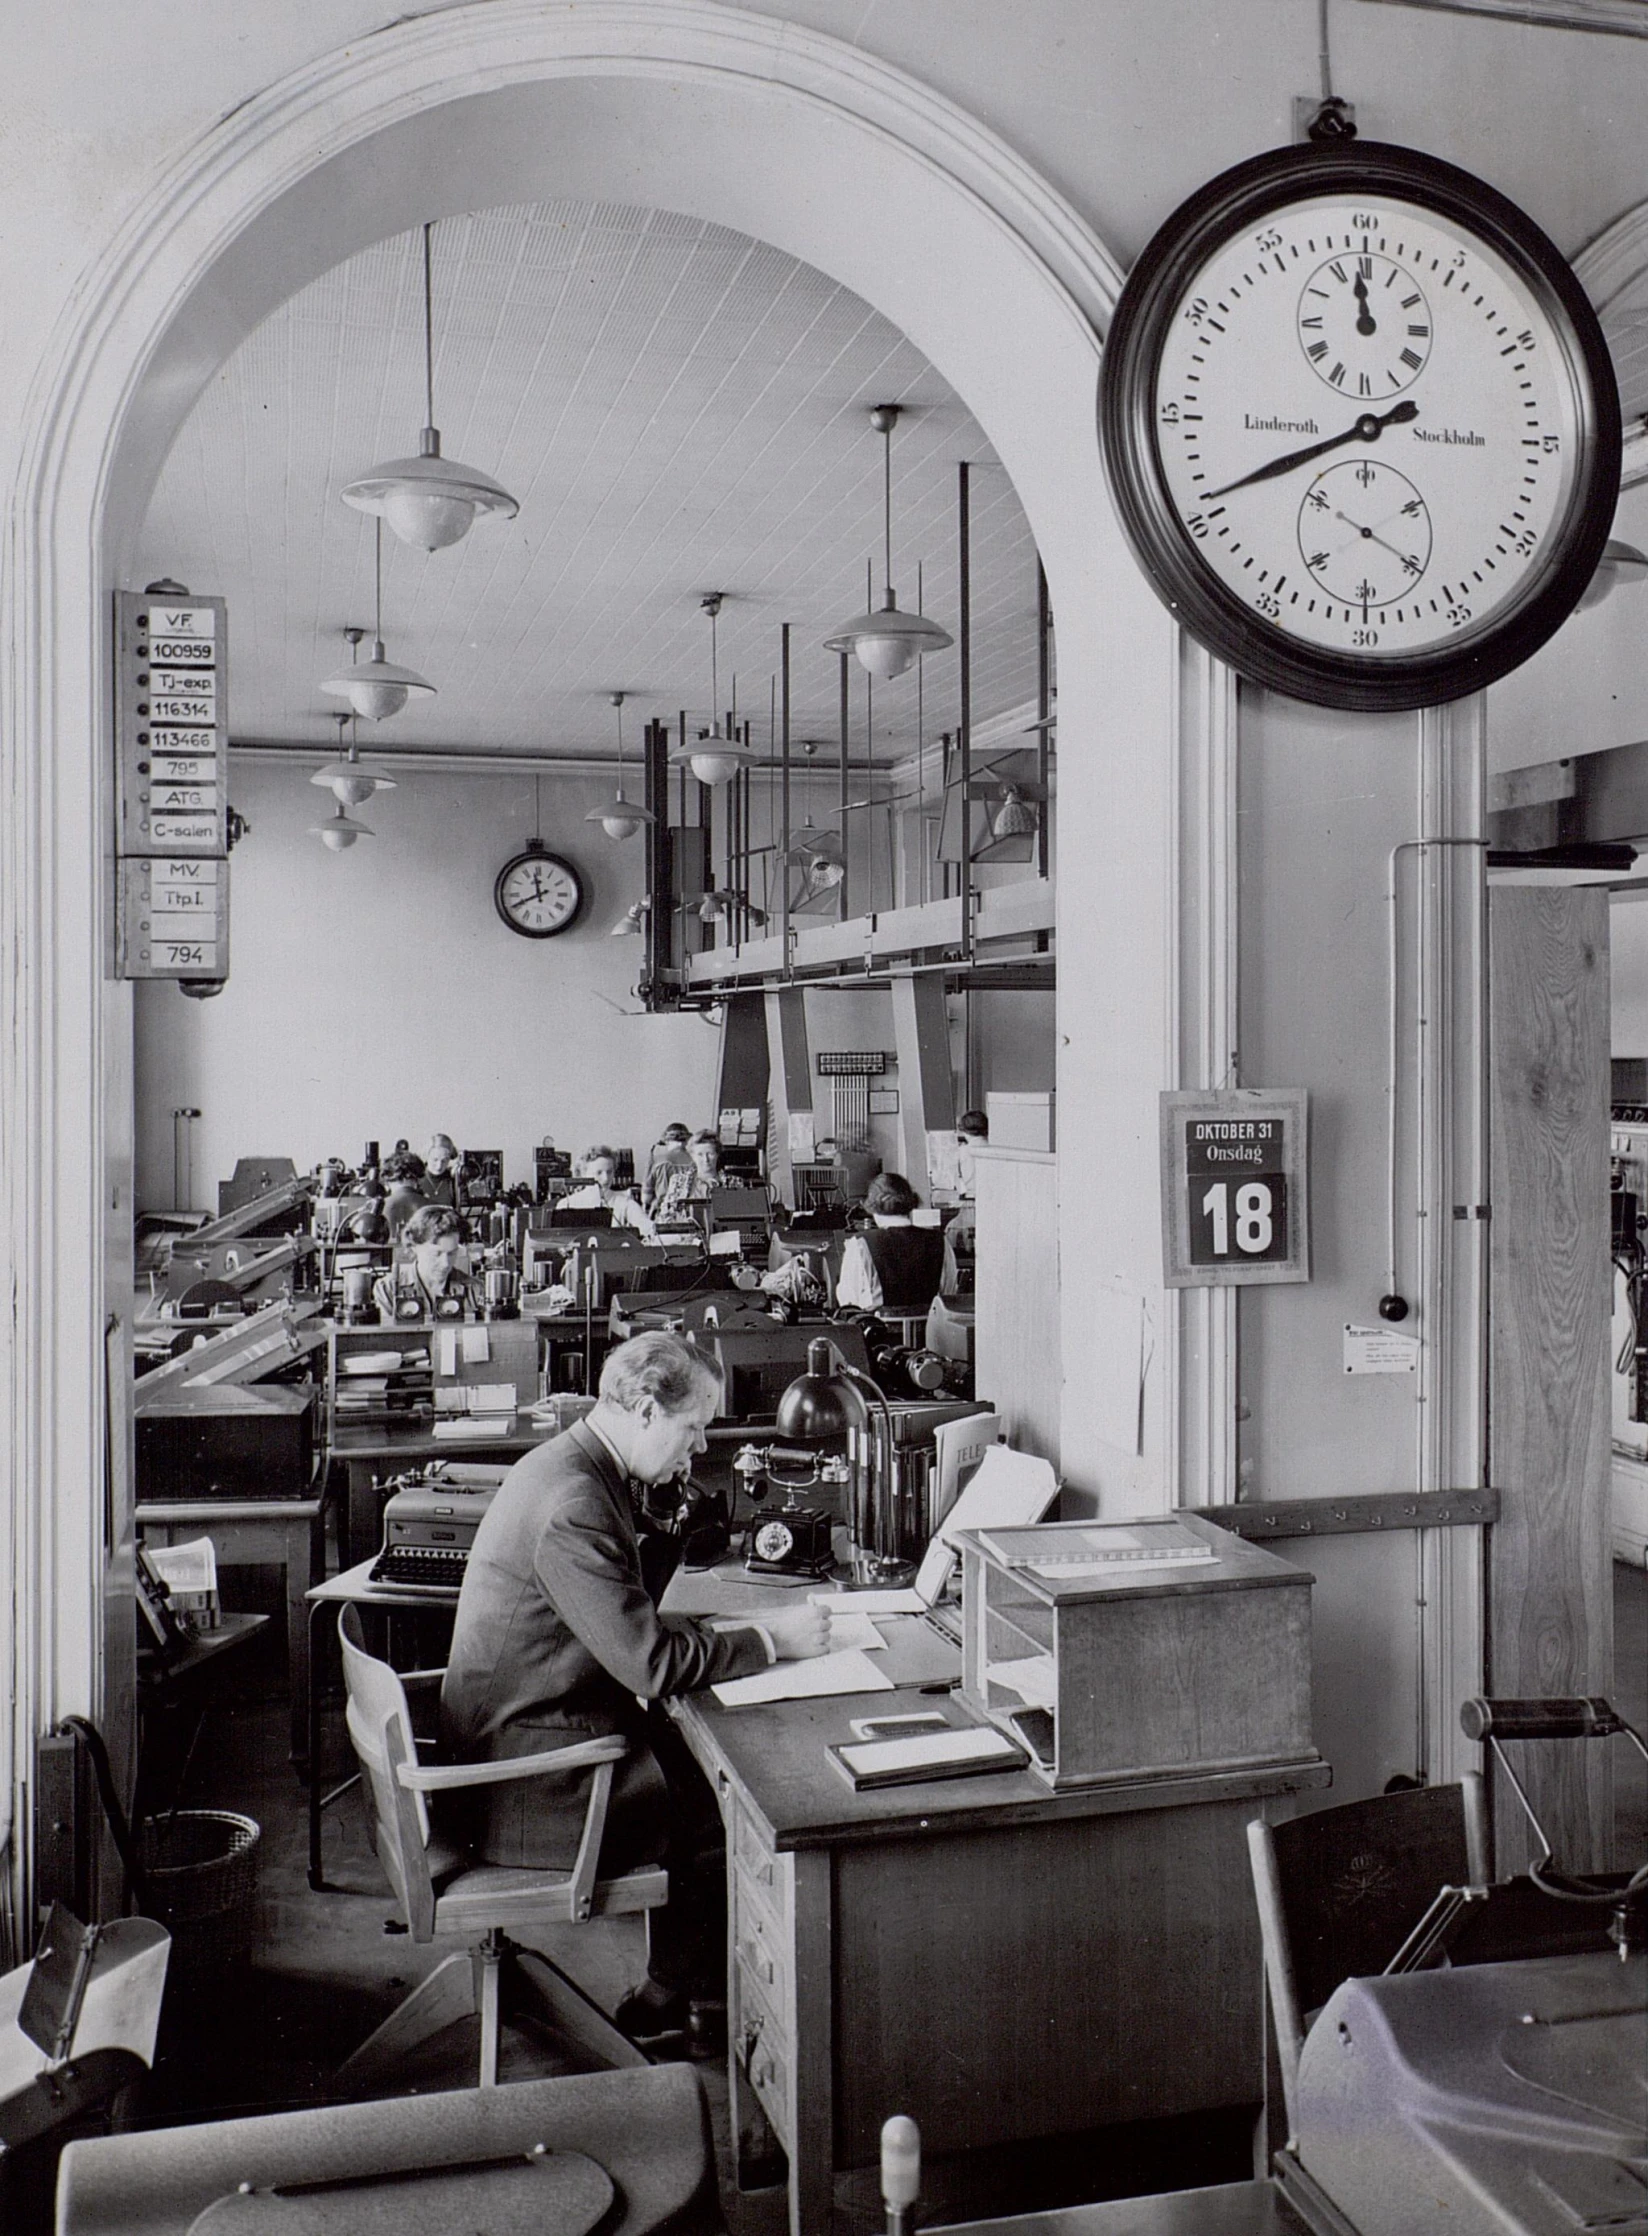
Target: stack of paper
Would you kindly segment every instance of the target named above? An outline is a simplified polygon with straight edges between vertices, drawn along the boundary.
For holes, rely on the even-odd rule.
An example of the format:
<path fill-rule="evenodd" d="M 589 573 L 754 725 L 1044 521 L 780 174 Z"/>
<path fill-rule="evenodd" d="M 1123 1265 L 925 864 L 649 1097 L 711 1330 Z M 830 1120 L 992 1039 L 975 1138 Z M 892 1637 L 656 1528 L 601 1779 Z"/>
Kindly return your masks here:
<path fill-rule="evenodd" d="M 806 1660 L 781 1662 L 752 1676 L 726 1681 L 711 1687 L 718 1701 L 729 1707 L 779 1701 L 894 1689 L 893 1680 L 877 1668 L 861 1650 L 847 1649 Z"/>

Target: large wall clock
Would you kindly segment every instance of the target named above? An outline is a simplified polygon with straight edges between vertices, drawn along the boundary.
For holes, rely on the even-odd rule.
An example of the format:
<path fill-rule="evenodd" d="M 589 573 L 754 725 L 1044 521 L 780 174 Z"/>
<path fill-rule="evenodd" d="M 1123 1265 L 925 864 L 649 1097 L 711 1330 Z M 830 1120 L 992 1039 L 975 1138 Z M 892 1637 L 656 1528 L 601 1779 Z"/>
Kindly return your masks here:
<path fill-rule="evenodd" d="M 505 925 L 525 938 L 544 939 L 568 930 L 577 919 L 584 902 L 584 884 L 574 864 L 533 841 L 501 867 L 493 887 L 496 908 Z"/>
<path fill-rule="evenodd" d="M 1124 532 L 1161 596 L 1194 636 L 1246 676 L 1301 699 L 1345 709 L 1404 709 L 1444 702 L 1485 686 L 1527 659 L 1567 617 L 1591 577 L 1609 531 L 1618 490 L 1621 418 L 1611 362 L 1594 313 L 1558 250 L 1515 205 L 1465 172 L 1415 151 L 1365 142 L 1272 151 L 1223 173 L 1184 204 L 1152 239 L 1123 287 L 1103 353 L 1099 432 Z"/>

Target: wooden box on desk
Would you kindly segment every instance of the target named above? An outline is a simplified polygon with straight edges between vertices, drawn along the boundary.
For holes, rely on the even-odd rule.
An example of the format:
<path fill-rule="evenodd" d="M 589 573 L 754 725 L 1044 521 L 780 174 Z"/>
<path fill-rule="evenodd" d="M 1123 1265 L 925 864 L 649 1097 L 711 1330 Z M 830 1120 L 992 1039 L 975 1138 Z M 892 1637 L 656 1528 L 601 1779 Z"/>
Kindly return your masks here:
<path fill-rule="evenodd" d="M 963 1555 L 963 1699 L 1029 1748 L 1038 1774 L 1055 1789 L 1317 1759 L 1310 1726 L 1311 1575 L 1191 1514 L 1127 1524 L 1051 1523 L 1024 1529 L 958 1533 Z M 1135 1549 L 1178 1555 L 1158 1563 L 1126 1556 Z M 1088 1559 L 1065 1567 L 1047 1556 L 1084 1554 Z"/>

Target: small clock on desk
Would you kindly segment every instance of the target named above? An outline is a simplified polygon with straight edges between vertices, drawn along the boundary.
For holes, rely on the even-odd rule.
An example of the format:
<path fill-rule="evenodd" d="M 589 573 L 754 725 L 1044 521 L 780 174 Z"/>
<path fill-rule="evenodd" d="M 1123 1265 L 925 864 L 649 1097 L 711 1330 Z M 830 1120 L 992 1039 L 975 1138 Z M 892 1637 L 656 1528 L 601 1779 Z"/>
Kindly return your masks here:
<path fill-rule="evenodd" d="M 585 892 L 581 875 L 572 862 L 550 851 L 535 839 L 500 868 L 494 887 L 495 906 L 505 926 L 524 938 L 548 939 L 567 930 L 577 921 L 584 904 Z"/>
<path fill-rule="evenodd" d="M 1621 415 L 1611 362 L 1595 315 L 1562 255 L 1527 216 L 1492 188 L 1451 165 L 1402 147 L 1345 142 L 1269 152 L 1217 176 L 1171 216 L 1142 253 L 1121 294 L 1103 351 L 1099 432 L 1118 515 L 1141 566 L 1189 632 L 1245 676 L 1297 698 L 1344 709 L 1417 709 L 1479 690 L 1527 659 L 1571 613 L 1602 553 L 1618 493 Z"/>

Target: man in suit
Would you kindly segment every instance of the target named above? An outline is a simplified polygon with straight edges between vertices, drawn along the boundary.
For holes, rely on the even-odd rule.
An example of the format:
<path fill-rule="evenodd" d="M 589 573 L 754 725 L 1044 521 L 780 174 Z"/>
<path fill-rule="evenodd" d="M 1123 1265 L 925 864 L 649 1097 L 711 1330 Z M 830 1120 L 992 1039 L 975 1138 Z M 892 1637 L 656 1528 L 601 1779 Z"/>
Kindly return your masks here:
<path fill-rule="evenodd" d="M 441 1702 L 441 1735 L 453 1761 L 484 1761 L 537 1752 L 590 1736 L 622 1732 L 632 1743 L 615 1776 L 600 1865 L 608 1873 L 662 1860 L 671 1874 L 671 1897 L 651 1936 L 648 1984 L 619 2007 L 618 2023 L 639 2037 L 662 2032 L 681 2021 L 689 1995 L 722 1993 L 724 1916 L 719 1819 L 711 1793 L 658 1704 L 669 1696 L 827 1650 L 828 1619 L 818 1607 L 784 1607 L 728 1629 L 659 1614 L 644 1585 L 630 1487 L 662 1483 L 687 1471 L 721 1402 L 719 1372 L 711 1357 L 671 1334 L 649 1333 L 617 1347 L 606 1359 L 594 1412 L 511 1468 L 478 1530 L 465 1572 Z M 533 1779 L 481 1791 L 463 1835 L 480 1858 L 504 1866 L 572 1867 L 588 1791 L 580 1780 Z"/>

